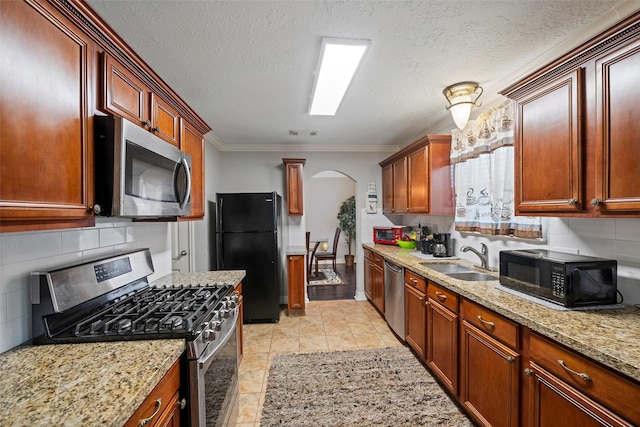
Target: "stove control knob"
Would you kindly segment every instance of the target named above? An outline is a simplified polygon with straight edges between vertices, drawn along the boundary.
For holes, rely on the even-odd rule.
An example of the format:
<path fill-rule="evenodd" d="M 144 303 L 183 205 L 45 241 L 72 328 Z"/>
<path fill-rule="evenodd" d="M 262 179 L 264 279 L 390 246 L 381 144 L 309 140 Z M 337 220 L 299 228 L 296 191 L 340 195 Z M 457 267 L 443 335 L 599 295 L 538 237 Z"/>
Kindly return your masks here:
<path fill-rule="evenodd" d="M 223 318 L 226 319 L 230 317 L 230 315 L 229 310 L 224 309 L 220 309 L 218 313 L 219 318 Z"/>
<path fill-rule="evenodd" d="M 215 321 L 213 321 L 210 322 L 210 328 L 215 331 L 220 331 L 221 329 L 222 322 L 213 320 Z"/>
<path fill-rule="evenodd" d="M 236 307 L 237 306 L 237 302 L 230 299 L 225 301 L 225 307 L 228 309 L 232 309 Z"/>
<path fill-rule="evenodd" d="M 206 329 L 204 332 L 204 340 L 207 341 L 212 341 L 216 339 L 217 335 L 217 331 L 210 329 Z"/>
<path fill-rule="evenodd" d="M 238 304 L 239 302 L 239 295 L 237 291 L 235 293 L 229 297 L 235 304 Z"/>

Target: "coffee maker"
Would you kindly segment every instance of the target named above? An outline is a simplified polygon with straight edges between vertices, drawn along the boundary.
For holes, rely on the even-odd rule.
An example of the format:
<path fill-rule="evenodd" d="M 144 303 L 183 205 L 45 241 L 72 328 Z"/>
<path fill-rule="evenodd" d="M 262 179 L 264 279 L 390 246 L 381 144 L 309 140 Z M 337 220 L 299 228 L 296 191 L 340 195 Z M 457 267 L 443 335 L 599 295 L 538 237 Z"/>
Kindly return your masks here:
<path fill-rule="evenodd" d="M 451 237 L 450 233 L 433 233 L 433 257 L 451 257 L 453 254 L 453 250 L 451 241 Z"/>

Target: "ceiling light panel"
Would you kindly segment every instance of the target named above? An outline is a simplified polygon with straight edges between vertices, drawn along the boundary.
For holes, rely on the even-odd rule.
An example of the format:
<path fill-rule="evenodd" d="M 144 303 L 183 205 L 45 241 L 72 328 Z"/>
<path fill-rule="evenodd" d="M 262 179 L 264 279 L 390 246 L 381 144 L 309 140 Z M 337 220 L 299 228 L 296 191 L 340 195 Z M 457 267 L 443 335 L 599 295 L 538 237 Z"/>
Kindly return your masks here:
<path fill-rule="evenodd" d="M 356 71 L 371 43 L 371 40 L 360 40 L 323 38 L 318 65 L 316 70 L 309 115 L 334 115 L 339 107 Z"/>

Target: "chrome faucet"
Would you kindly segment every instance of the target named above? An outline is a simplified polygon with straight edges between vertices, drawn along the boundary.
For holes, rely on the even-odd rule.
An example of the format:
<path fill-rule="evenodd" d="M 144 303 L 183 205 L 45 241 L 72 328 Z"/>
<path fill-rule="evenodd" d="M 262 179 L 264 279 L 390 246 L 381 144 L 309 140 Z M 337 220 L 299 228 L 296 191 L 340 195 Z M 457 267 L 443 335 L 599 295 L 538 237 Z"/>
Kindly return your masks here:
<path fill-rule="evenodd" d="M 488 249 L 486 245 L 487 244 L 481 243 L 481 252 L 474 248 L 466 245 L 461 247 L 460 249 L 463 253 L 464 252 L 470 251 L 474 253 L 480 258 L 481 262 L 481 268 L 484 269 L 488 269 Z"/>

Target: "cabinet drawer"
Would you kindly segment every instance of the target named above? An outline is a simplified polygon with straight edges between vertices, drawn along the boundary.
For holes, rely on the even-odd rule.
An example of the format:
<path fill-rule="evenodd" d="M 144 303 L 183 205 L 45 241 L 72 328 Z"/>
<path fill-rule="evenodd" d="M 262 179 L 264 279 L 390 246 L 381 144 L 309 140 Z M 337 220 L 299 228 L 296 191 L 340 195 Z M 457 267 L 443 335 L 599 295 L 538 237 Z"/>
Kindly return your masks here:
<path fill-rule="evenodd" d="M 458 314 L 458 296 L 457 294 L 430 282 L 428 287 L 428 291 L 427 293 L 429 298 L 439 303 L 453 312 Z"/>
<path fill-rule="evenodd" d="M 161 414 L 165 411 L 172 401 L 172 398 L 180 388 L 180 375 L 179 362 L 178 360 L 147 397 L 130 418 L 125 425 L 125 427 L 139 426 L 141 421 L 148 418 L 153 417 L 147 425 L 151 426 L 155 425 Z"/>
<path fill-rule="evenodd" d="M 426 294 L 427 290 L 427 286 L 426 279 L 410 271 L 405 269 L 405 277 L 404 279 L 406 283 L 422 292 Z"/>
<path fill-rule="evenodd" d="M 364 249 L 364 259 L 371 261 L 373 261 L 373 252 L 367 249 Z"/>
<path fill-rule="evenodd" d="M 593 362 L 580 355 L 538 335 L 532 334 L 530 340 L 531 359 L 554 375 L 566 382 L 581 392 L 599 402 L 635 424 L 640 426 L 640 386 Z"/>
<path fill-rule="evenodd" d="M 481 330 L 513 348 L 517 348 L 518 340 L 518 324 L 509 320 L 502 316 L 488 309 L 466 300 L 462 300 L 462 312 L 463 318 Z"/>
<path fill-rule="evenodd" d="M 372 262 L 375 266 L 376 265 L 382 269 L 384 268 L 384 259 L 382 256 L 375 253 L 373 253 L 372 256 Z"/>

